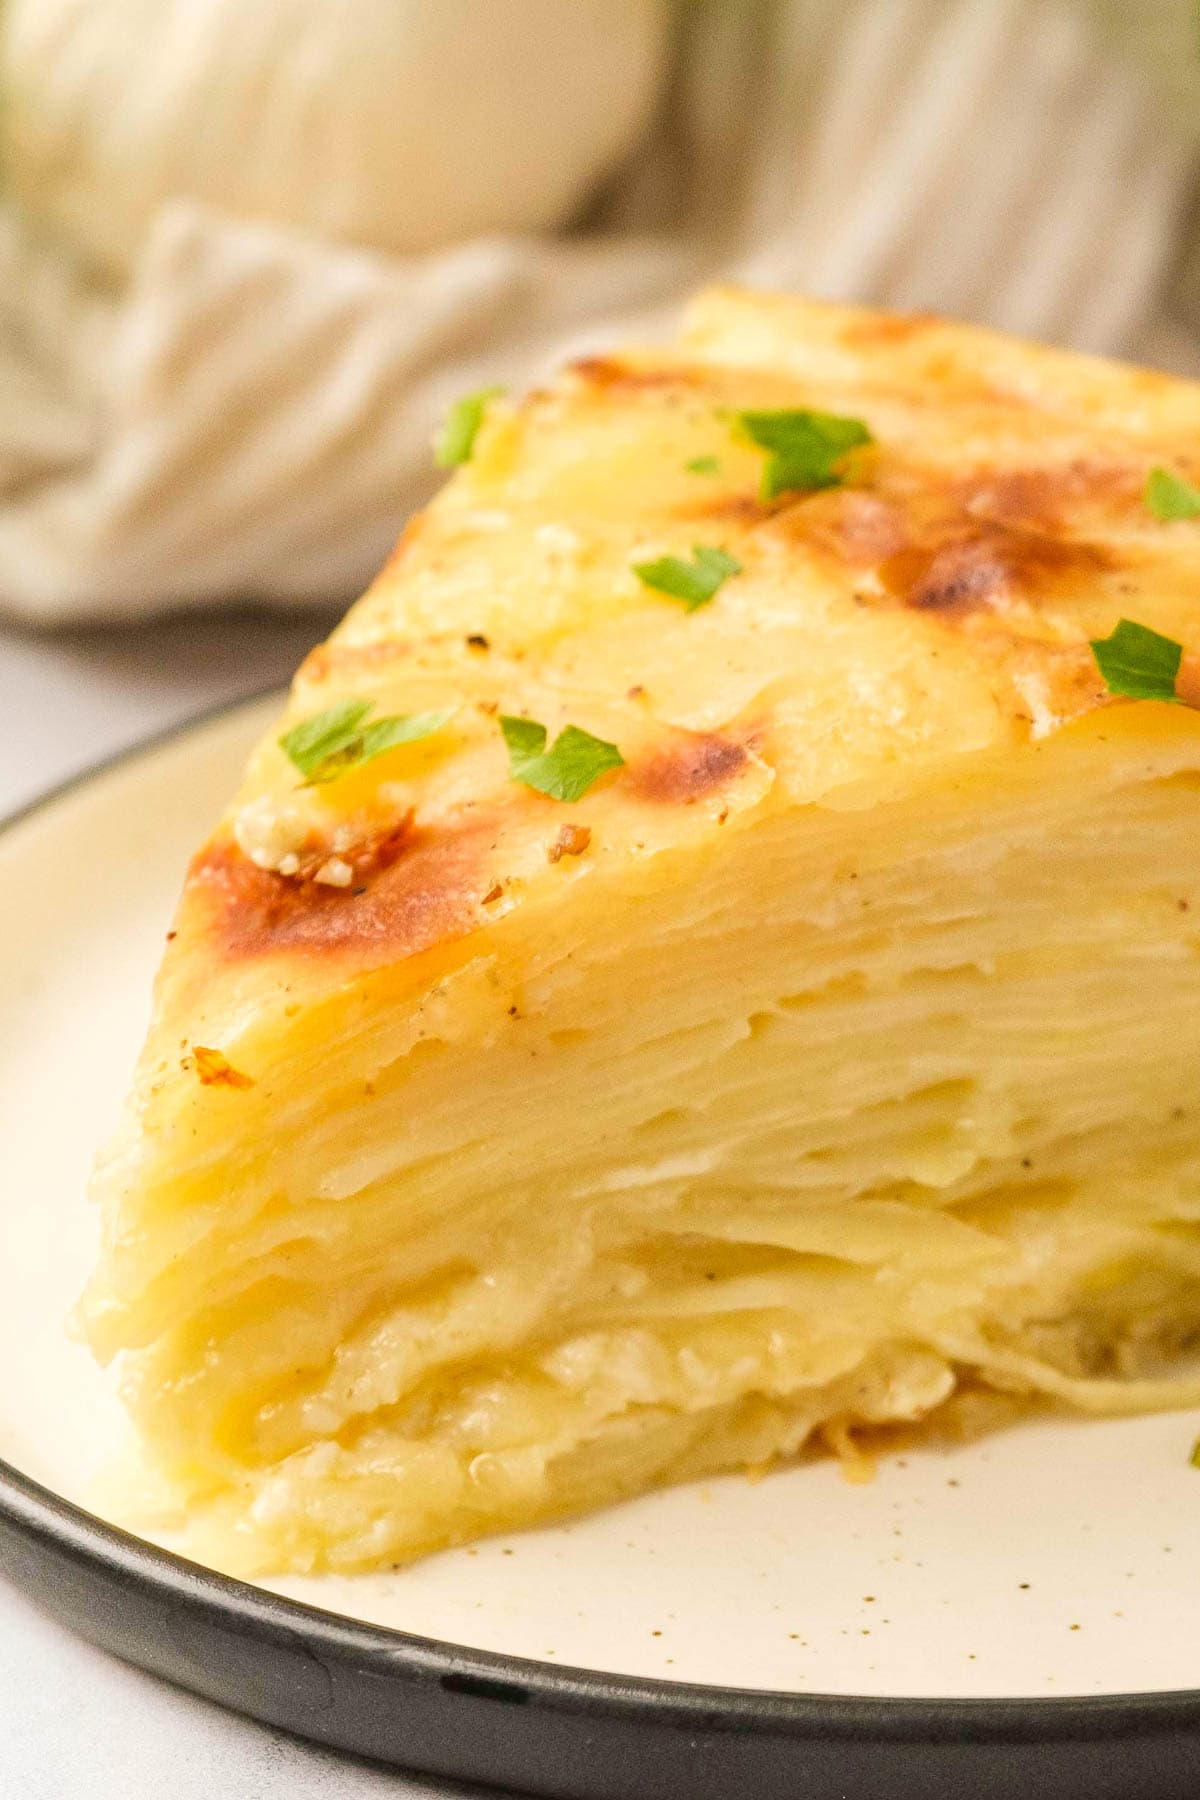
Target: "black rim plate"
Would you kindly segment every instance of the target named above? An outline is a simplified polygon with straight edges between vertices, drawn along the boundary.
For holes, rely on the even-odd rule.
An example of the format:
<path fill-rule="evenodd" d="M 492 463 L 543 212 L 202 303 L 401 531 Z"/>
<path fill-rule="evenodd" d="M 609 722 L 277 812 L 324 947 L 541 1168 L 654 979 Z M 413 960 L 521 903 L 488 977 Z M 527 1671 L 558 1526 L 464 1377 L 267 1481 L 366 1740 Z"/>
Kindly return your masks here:
<path fill-rule="evenodd" d="M 107 1525 L 0 1461 L 0 1562 L 6 1575 L 85 1638 L 128 1661 L 237 1711 L 327 1745 L 410 1769 L 568 1800 L 797 1800 L 1118 1800 L 1194 1800 L 1200 1789 L 1200 1690 L 1058 1699 L 874 1699 L 697 1686 L 562 1667 L 440 1642 L 346 1619 L 208 1570 Z M 95 777 L 248 702 L 241 700 L 144 742 L 60 786 L 3 822 L 6 829 Z"/>

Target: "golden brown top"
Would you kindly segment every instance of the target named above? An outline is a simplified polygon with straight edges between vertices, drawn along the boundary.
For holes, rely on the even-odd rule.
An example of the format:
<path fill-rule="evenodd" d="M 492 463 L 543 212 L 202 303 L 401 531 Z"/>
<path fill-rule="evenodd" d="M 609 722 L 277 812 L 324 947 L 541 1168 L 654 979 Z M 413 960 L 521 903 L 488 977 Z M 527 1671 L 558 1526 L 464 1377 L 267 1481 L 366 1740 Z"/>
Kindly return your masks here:
<path fill-rule="evenodd" d="M 1127 616 L 1200 648 L 1200 522 L 1160 522 L 1142 502 L 1147 472 L 1156 464 L 1200 480 L 1200 388 L 1156 374 L 1042 349 L 934 318 L 908 318 L 719 290 L 695 303 L 678 348 L 584 360 L 514 411 L 493 405 L 471 457 L 427 512 L 411 522 L 375 585 L 297 675 L 285 722 L 291 725 L 349 697 L 371 698 L 380 714 L 453 711 L 446 728 L 322 786 L 306 788 L 273 737 L 259 748 L 227 819 L 194 863 L 173 953 L 178 981 L 222 965 L 382 967 L 485 932 L 537 890 L 710 834 L 755 807 L 817 803 L 838 789 L 976 750 L 1043 736 L 1108 701 L 1087 644 Z M 760 498 L 764 452 L 732 429 L 732 412 L 809 408 L 863 419 L 875 443 L 853 458 L 844 485 Z M 555 732 L 569 722 L 619 746 L 626 763 L 569 805 L 514 783 L 496 719 L 522 713 Z M 742 567 L 696 612 L 641 584 L 633 565 L 665 555 L 689 558 L 696 543 L 722 548 Z"/>

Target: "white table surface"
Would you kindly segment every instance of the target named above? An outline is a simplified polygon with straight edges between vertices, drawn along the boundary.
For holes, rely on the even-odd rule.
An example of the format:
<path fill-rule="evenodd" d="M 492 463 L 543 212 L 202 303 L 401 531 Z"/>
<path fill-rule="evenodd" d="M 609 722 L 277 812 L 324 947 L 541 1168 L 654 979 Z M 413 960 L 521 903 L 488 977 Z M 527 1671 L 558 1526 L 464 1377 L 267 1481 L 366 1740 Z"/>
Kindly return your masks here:
<path fill-rule="evenodd" d="M 77 1640 L 0 1578 L 0 1795 L 6 1800 L 286 1800 L 427 1800 L 464 1794 L 466 1790 L 355 1764 L 232 1715 L 129 1668 Z M 308 646 L 325 634 L 329 620 L 250 615 L 144 625 L 116 631 L 80 630 L 44 636 L 0 627 L 0 711 L 4 747 L 0 759 L 0 817 L 56 783 L 141 738 L 232 698 L 283 682 Z"/>

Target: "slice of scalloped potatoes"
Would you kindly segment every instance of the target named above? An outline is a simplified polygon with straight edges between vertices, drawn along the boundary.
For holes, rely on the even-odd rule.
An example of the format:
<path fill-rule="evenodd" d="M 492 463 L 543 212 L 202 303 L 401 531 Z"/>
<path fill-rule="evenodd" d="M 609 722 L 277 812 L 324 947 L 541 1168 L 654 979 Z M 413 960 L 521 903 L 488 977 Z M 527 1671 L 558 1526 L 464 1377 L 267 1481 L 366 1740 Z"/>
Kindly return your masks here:
<path fill-rule="evenodd" d="M 1135 1409 L 1200 1399 L 1177 1354 L 1200 1329 L 1200 721 L 1189 708 L 1111 700 L 1087 644 L 1125 615 L 1190 644 L 1200 639 L 1200 524 L 1156 520 L 1141 500 L 1150 467 L 1199 468 L 1200 389 L 1147 373 L 1054 353 L 955 325 L 720 291 L 698 301 L 679 347 L 582 362 L 514 412 L 493 404 L 468 462 L 404 537 L 375 586 L 299 672 L 287 710 L 188 875 L 130 1108 L 97 1173 L 106 1247 L 83 1312 L 97 1354 L 116 1356 L 148 1457 L 185 1503 L 201 1553 L 234 1568 L 370 1568 L 669 1482 L 792 1455 L 817 1431 L 924 1416 L 967 1380 L 1062 1397 L 1088 1410 Z M 865 422 L 873 440 L 828 487 L 762 499 L 764 454 L 736 425 L 743 410 L 816 409 Z M 307 786 L 277 736 L 349 699 L 372 702 L 373 716 L 450 715 L 429 734 Z M 570 803 L 513 780 L 499 718 L 582 728 L 624 758 Z M 741 565 L 693 612 L 634 570 L 700 544 Z"/>

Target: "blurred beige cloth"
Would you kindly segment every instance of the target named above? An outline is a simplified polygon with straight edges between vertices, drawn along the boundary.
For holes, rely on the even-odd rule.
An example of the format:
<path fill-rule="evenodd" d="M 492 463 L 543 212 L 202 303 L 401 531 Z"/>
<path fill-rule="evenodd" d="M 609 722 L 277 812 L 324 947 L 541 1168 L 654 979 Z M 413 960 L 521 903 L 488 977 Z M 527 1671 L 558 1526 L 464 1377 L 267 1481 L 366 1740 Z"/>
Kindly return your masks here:
<path fill-rule="evenodd" d="M 498 381 L 518 388 L 564 357 L 622 335 L 668 331 L 681 296 L 713 273 L 824 296 L 949 312 L 1083 348 L 1200 368 L 1190 329 L 1170 308 L 1199 123 L 1092 0 L 691 0 L 683 7 L 675 67 L 656 128 L 582 229 L 563 237 L 492 237 L 409 258 L 355 249 L 179 200 L 161 206 L 124 287 L 99 286 L 12 210 L 0 225 L 0 608 L 37 620 L 118 616 L 223 600 L 309 603 L 352 598 L 383 559 L 406 512 L 432 490 L 429 440 L 444 406 L 460 391 Z"/>

